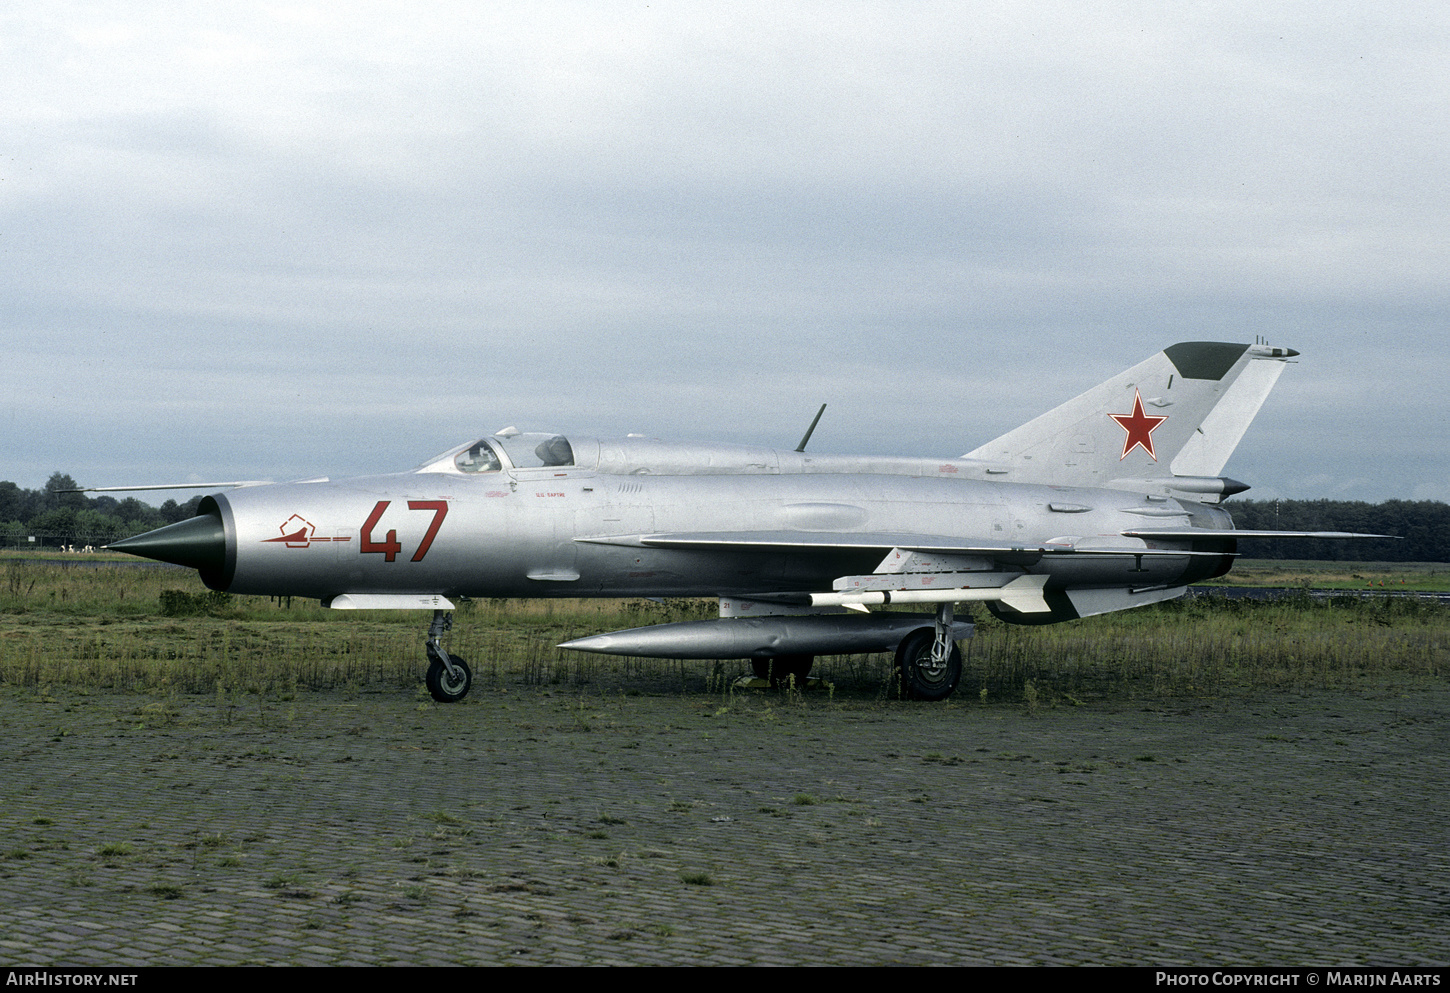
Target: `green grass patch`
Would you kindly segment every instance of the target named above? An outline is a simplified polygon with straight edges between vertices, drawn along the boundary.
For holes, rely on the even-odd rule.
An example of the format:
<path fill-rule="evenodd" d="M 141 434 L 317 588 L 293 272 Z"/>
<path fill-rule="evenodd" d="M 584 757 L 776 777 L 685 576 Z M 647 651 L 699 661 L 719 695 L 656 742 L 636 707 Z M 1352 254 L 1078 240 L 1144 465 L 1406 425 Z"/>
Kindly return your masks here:
<path fill-rule="evenodd" d="M 35 688 L 42 703 L 67 706 L 89 691 L 134 692 L 161 698 L 135 716 L 146 725 L 177 719 L 166 700 L 175 694 L 207 695 L 223 722 L 243 712 L 268 719 L 300 691 L 421 693 L 426 612 L 328 612 L 312 601 L 212 594 L 190 570 L 105 564 L 86 568 L 0 556 L 0 685 Z M 1447 566 L 1248 562 L 1234 572 L 1242 580 L 1306 579 L 1313 586 L 1347 583 L 1345 596 L 1320 601 L 1305 596 L 1270 602 L 1201 597 L 1045 627 L 1012 627 L 974 609 L 979 636 L 963 643 L 964 672 L 955 700 L 958 705 L 1076 706 L 1093 699 L 1213 694 L 1251 689 L 1320 687 L 1342 689 L 1443 679 L 1450 667 L 1450 611 L 1431 601 L 1351 596 L 1360 581 L 1390 587 L 1447 585 Z M 461 603 L 447 647 L 471 663 L 475 697 L 516 686 L 557 687 L 621 698 L 637 692 L 727 694 L 749 663 L 642 659 L 562 652 L 553 646 L 572 637 L 647 624 L 715 616 L 713 600 L 478 600 Z M 834 699 L 885 700 L 896 691 L 890 654 L 818 657 L 814 672 L 834 685 Z"/>

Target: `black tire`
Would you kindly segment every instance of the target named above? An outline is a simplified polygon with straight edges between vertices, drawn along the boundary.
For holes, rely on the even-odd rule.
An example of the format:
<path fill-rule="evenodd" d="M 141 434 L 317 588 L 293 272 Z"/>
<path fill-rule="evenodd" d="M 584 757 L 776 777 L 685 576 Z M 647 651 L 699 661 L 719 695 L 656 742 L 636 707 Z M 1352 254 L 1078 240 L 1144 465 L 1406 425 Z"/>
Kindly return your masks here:
<path fill-rule="evenodd" d="M 953 693 L 961 678 L 962 658 L 959 647 L 955 643 L 945 666 L 933 665 L 932 650 L 935 640 L 935 629 L 923 628 L 910 633 L 898 647 L 896 657 L 903 695 L 910 699 L 931 701 L 944 700 Z"/>
<path fill-rule="evenodd" d="M 441 703 L 457 702 L 467 695 L 471 686 L 471 669 L 461 657 L 449 654 L 449 660 L 460 672 L 459 676 L 451 676 L 441 661 L 435 660 L 430 664 L 425 680 L 428 690 L 435 700 Z"/>
<path fill-rule="evenodd" d="M 751 659 L 753 672 L 756 677 L 768 680 L 772 687 L 786 686 L 793 680 L 796 689 L 803 688 L 814 662 L 814 655 L 783 655 L 772 657 Z"/>

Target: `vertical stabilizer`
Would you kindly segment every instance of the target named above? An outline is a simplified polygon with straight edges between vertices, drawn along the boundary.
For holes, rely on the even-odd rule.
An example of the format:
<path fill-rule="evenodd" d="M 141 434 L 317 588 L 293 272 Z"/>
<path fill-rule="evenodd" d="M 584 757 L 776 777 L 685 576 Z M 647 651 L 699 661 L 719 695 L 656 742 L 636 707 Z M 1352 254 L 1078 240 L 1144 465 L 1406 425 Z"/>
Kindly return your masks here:
<path fill-rule="evenodd" d="M 1104 486 L 1115 480 L 1218 476 L 1295 350 L 1267 346 L 1209 342 L 1178 343 L 1059 407 L 968 453 L 967 458 L 984 461 L 1005 471 L 1015 481 L 1077 486 Z"/>

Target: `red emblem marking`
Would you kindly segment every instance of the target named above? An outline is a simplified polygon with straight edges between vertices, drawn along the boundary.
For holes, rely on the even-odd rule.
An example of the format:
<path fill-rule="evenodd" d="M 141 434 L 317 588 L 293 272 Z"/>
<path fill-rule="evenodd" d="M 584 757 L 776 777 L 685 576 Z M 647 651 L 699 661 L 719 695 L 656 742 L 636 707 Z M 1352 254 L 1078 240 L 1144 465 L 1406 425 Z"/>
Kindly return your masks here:
<path fill-rule="evenodd" d="M 306 548 L 313 542 L 348 541 L 349 537 L 335 537 L 317 536 L 313 524 L 295 514 L 279 526 L 280 536 L 275 538 L 263 539 L 263 543 L 284 543 L 287 548 Z"/>
<path fill-rule="evenodd" d="M 1110 418 L 1117 422 L 1126 432 L 1126 436 L 1120 462 L 1136 447 L 1141 447 L 1156 463 L 1157 459 L 1153 444 L 1152 433 L 1161 423 L 1167 420 L 1167 416 L 1145 414 L 1140 394 L 1135 387 L 1135 399 L 1132 413 L 1128 415 L 1107 414 Z"/>

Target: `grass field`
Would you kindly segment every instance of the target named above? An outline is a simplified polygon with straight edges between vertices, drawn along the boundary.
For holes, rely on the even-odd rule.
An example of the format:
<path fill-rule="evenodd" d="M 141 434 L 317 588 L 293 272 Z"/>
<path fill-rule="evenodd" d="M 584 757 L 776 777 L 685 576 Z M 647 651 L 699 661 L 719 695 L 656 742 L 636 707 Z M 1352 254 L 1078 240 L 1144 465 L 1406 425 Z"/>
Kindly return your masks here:
<path fill-rule="evenodd" d="M 243 706 L 323 688 L 413 693 L 426 701 L 422 645 L 427 612 L 324 611 L 316 602 L 212 594 L 190 570 L 148 566 L 130 558 L 53 556 L 51 561 L 0 553 L 0 683 L 62 693 L 92 689 L 215 695 L 222 707 Z M 1411 598 L 1363 600 L 1347 595 L 1324 603 L 1304 598 L 1272 603 L 1202 599 L 1178 602 L 1053 626 L 1026 628 L 1004 625 L 978 609 L 978 636 L 963 645 L 967 665 L 956 699 L 1019 702 L 1030 708 L 1108 697 L 1198 695 L 1277 687 L 1352 688 L 1442 680 L 1450 669 L 1450 610 Z M 747 663 L 632 659 L 557 651 L 556 643 L 587 633 L 716 615 L 713 601 L 483 600 L 461 604 L 448 648 L 473 666 L 476 694 L 522 685 L 554 685 L 589 692 L 725 692 Z M 1239 583 L 1378 589 L 1444 589 L 1450 566 L 1249 561 L 1234 571 Z M 890 655 L 820 657 L 815 670 L 841 695 L 886 699 L 894 693 Z"/>
<path fill-rule="evenodd" d="M 1247 559 L 1238 561 L 1229 575 L 1213 582 L 1219 585 L 1363 590 L 1368 589 L 1391 589 L 1403 591 L 1440 592 L 1450 590 L 1450 563 L 1430 563 L 1331 562 L 1326 561 L 1266 560 Z"/>

